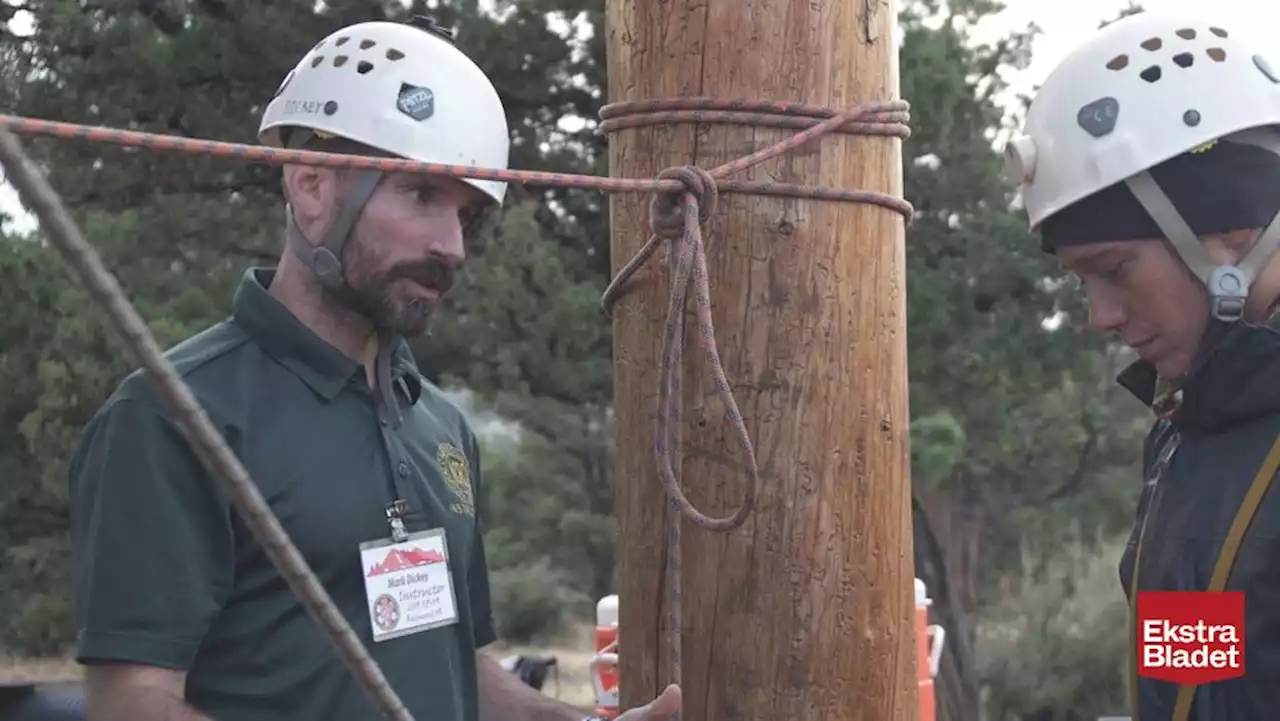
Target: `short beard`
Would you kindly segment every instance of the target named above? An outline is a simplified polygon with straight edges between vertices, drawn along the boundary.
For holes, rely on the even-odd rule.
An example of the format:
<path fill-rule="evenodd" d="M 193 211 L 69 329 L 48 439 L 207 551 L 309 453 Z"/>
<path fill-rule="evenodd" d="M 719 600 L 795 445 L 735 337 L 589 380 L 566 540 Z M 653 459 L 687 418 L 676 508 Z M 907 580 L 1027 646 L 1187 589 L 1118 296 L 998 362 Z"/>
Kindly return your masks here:
<path fill-rule="evenodd" d="M 355 284 L 349 283 L 336 292 L 326 291 L 334 299 L 372 324 L 377 331 L 390 333 L 406 338 L 412 338 L 422 334 L 428 329 L 436 304 L 422 298 L 413 298 L 406 301 L 398 301 L 393 298 L 390 286 L 392 280 L 384 272 L 364 279 Z"/>
<path fill-rule="evenodd" d="M 415 297 L 407 300 L 397 300 L 391 287 L 397 279 L 406 279 L 433 290 L 443 296 L 454 283 L 454 268 L 437 258 L 428 258 L 421 261 L 400 263 L 387 269 L 375 270 L 377 259 L 359 238 L 353 236 L 343 251 L 343 286 L 336 291 L 325 289 L 325 294 L 342 306 L 358 314 L 368 321 L 380 332 L 388 332 L 407 339 L 421 335 L 427 330 L 438 303 L 424 298 Z"/>

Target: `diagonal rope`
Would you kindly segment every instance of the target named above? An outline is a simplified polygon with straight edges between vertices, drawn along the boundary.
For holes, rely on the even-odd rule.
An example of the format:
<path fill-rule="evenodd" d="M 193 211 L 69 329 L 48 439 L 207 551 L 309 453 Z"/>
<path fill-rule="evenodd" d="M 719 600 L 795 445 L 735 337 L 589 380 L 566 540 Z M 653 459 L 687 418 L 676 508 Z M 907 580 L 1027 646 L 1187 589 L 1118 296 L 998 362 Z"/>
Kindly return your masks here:
<path fill-rule="evenodd" d="M 183 380 L 163 354 L 156 341 L 114 277 L 72 219 L 58 195 L 35 168 L 12 132 L 0 129 L 0 162 L 23 202 L 37 216 L 50 241 L 59 250 L 123 340 L 133 362 L 141 365 L 161 398 L 177 418 L 178 424 L 206 467 L 235 498 L 238 509 L 264 550 L 312 615 L 334 642 L 344 662 L 362 685 L 369 690 L 385 716 L 398 721 L 413 721 L 411 716 L 346 620 L 334 605 L 236 457 Z"/>
<path fill-rule="evenodd" d="M 666 169 L 654 179 L 634 179 L 449 165 L 390 158 L 263 147 L 0 115 L 0 159 L 24 204 L 36 214 L 50 239 L 103 309 L 134 360 L 142 366 L 205 465 L 223 487 L 279 571 L 338 650 L 347 666 L 389 719 L 411 721 L 411 716 L 294 546 L 250 478 L 171 365 L 113 277 L 71 219 L 58 196 L 29 161 L 13 133 L 146 149 L 151 151 L 227 158 L 276 166 L 292 164 L 470 178 L 601 191 L 655 193 L 650 206 L 651 238 L 609 283 L 601 302 L 610 311 L 634 274 L 662 244 L 670 244 L 667 261 L 671 278 L 660 360 L 654 451 L 659 477 L 670 506 L 664 567 L 665 636 L 671 682 L 682 682 L 681 518 L 714 532 L 737 529 L 753 511 L 760 482 L 753 445 L 719 357 L 712 316 L 706 252 L 700 227 L 715 213 L 718 194 L 729 193 L 875 204 L 898 213 L 909 221 L 914 211 L 906 200 L 876 192 L 769 182 L 732 180 L 728 177 L 832 133 L 906 138 L 909 105 L 903 101 L 868 103 L 842 112 L 820 106 L 708 98 L 673 98 L 613 104 L 601 109 L 601 132 L 674 123 L 719 123 L 804 130 L 777 143 L 709 171 L 691 166 Z M 721 519 L 703 514 L 685 496 L 675 467 L 682 455 L 681 412 L 684 319 L 689 295 L 694 296 L 700 341 L 719 397 L 747 462 L 750 481 L 738 510 Z"/>

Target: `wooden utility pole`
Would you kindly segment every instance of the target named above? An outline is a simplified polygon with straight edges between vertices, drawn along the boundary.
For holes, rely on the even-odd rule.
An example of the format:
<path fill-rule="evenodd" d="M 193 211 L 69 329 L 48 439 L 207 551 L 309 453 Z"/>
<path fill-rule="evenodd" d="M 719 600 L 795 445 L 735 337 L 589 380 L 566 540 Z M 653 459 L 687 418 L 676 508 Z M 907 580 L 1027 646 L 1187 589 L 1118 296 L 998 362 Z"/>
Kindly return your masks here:
<path fill-rule="evenodd" d="M 754 515 L 738 530 L 716 534 L 684 521 L 683 675 L 686 721 L 916 721 L 905 301 L 904 219 L 892 210 L 867 204 L 721 195 L 718 213 L 704 229 L 718 342 L 723 364 L 759 457 L 763 485 Z M 899 99 L 895 4 L 887 0 L 607 0 L 608 102 L 694 96 L 799 102 L 845 109 L 866 102 Z M 650 701 L 668 677 L 661 633 L 663 534 L 668 509 L 653 458 L 656 382 L 668 290 L 665 252 L 660 251 L 640 272 L 614 310 L 621 686 L 623 708 Z M 749 477 L 699 348 L 691 300 L 686 329 L 683 381 L 684 461 L 676 466 L 690 500 L 708 515 L 727 516 L 738 506 Z M 692 164 L 709 169 L 764 147 L 797 131 L 726 125 L 681 124 L 619 130 L 611 139 L 610 172 L 616 176 L 651 178 L 666 167 Z M 902 193 L 901 141 L 895 138 L 831 135 L 736 177 Z M 648 196 L 627 193 L 612 196 L 612 260 L 615 273 L 647 241 Z"/>

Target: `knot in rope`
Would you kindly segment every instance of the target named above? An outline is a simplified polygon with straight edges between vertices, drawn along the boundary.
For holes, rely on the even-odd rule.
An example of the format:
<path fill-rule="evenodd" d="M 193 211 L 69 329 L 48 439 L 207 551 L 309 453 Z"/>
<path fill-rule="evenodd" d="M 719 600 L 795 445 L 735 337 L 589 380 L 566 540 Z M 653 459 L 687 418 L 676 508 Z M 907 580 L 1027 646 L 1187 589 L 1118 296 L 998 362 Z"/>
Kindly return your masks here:
<path fill-rule="evenodd" d="M 695 166 L 679 166 L 664 170 L 658 176 L 658 180 L 677 180 L 684 186 L 680 191 L 656 193 L 650 202 L 650 221 L 651 231 L 662 240 L 670 241 L 679 238 L 684 231 L 687 206 L 691 202 L 696 204 L 699 225 L 706 224 L 714 214 L 718 203 L 719 190 L 716 179 L 709 171 Z"/>

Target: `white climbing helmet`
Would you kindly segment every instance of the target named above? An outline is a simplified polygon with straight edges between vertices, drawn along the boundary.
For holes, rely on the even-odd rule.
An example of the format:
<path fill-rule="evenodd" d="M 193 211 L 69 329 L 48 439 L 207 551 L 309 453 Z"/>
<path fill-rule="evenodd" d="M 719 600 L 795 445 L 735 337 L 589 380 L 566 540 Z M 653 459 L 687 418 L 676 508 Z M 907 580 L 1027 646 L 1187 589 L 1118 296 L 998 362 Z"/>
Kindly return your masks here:
<path fill-rule="evenodd" d="M 1280 137 L 1269 127 L 1280 125 L 1280 70 L 1232 31 L 1202 19 L 1147 11 L 1115 21 L 1066 57 L 1047 77 L 1029 109 L 1022 134 L 1005 145 L 1005 162 L 1010 175 L 1019 183 L 1032 230 L 1037 230 L 1047 217 L 1117 182 L 1125 181 L 1189 266 L 1215 292 L 1231 288 L 1217 288 L 1209 277 L 1217 272 L 1197 238 L 1146 171 L 1163 162 L 1228 136 L 1280 153 Z M 1249 260 L 1259 267 L 1244 272 L 1244 287 L 1275 249 L 1261 244 Z"/>
<path fill-rule="evenodd" d="M 418 161 L 496 169 L 507 169 L 510 141 L 505 112 L 497 92 L 482 70 L 452 43 L 451 36 L 424 18 L 411 23 L 367 22 L 349 26 L 327 36 L 311 49 L 285 78 L 262 116 L 258 139 L 266 145 L 281 147 L 282 128 L 305 128 L 318 133 L 339 136 L 401 157 Z M 505 197 L 506 183 L 463 178 L 500 205 Z"/>

